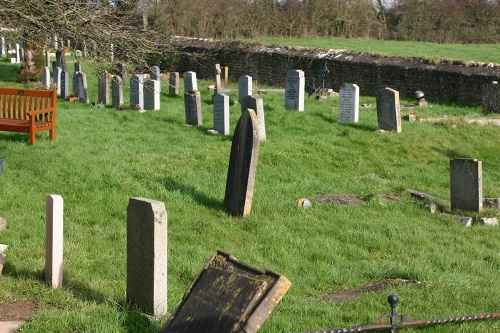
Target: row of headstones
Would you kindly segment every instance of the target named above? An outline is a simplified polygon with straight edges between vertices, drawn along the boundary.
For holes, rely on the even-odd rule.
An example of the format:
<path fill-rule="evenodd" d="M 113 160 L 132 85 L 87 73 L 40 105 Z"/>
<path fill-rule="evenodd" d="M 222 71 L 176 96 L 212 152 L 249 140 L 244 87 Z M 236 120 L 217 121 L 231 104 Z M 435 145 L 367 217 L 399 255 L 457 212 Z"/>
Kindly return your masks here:
<path fill-rule="evenodd" d="M 15 55 L 11 57 L 11 63 L 19 63 L 24 60 L 24 49 L 20 47 L 20 45 L 16 43 L 14 48 L 11 48 L 10 43 L 8 48 L 5 39 L 2 35 L 1 40 L 1 47 L 0 54 L 2 58 L 8 57 L 9 54 L 13 55 Z"/>

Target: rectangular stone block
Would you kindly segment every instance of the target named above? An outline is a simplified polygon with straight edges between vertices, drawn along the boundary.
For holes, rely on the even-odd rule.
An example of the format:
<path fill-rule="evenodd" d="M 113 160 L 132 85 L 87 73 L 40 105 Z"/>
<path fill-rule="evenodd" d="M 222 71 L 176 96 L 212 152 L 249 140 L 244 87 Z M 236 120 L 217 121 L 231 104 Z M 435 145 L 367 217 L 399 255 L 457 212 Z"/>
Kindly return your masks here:
<path fill-rule="evenodd" d="M 53 288 L 58 288 L 62 286 L 63 278 L 63 202 L 63 198 L 59 195 L 49 195 L 46 199 L 46 252 L 45 275 L 46 281 L 50 283 Z"/>
<path fill-rule="evenodd" d="M 483 207 L 482 180 L 482 162 L 475 159 L 468 159 L 463 158 L 459 159 L 454 159 L 450 161 L 450 179 L 451 209 L 453 210 L 457 209 L 465 211 L 473 211 L 478 212 L 482 211 Z"/>
<path fill-rule="evenodd" d="M 376 96 L 378 125 L 379 129 L 386 131 L 395 131 L 399 133 L 402 131 L 400 109 L 399 92 L 390 88 L 386 88 L 379 91 Z"/>
<path fill-rule="evenodd" d="M 340 88 L 339 93 L 339 108 L 338 123 L 357 123 L 359 119 L 359 87 L 355 84 L 348 83 L 344 83 Z"/>
<path fill-rule="evenodd" d="M 197 91 L 185 91 L 184 95 L 185 115 L 187 125 L 191 125 L 198 126 L 203 124 L 202 116 L 201 103 L 201 99 L 200 92 L 196 90 Z"/>
<path fill-rule="evenodd" d="M 289 70 L 286 74 L 285 104 L 285 108 L 291 110 L 304 111 L 305 80 L 304 72 L 301 70 Z"/>

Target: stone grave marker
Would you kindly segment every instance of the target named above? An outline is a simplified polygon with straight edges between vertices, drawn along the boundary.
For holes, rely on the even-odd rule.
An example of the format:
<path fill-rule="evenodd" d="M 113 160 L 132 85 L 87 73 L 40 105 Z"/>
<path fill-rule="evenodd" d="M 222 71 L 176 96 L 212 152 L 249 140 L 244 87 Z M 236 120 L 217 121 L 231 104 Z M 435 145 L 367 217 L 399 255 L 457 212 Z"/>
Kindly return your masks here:
<path fill-rule="evenodd" d="M 138 106 L 138 110 L 140 111 L 144 110 L 144 87 L 143 82 L 144 80 L 143 76 L 138 74 L 134 74 L 130 79 L 130 104 L 132 105 L 136 105 Z"/>
<path fill-rule="evenodd" d="M 386 88 L 379 91 L 376 96 L 377 110 L 378 125 L 379 129 L 387 131 L 396 131 L 399 133 L 402 131 L 401 124 L 400 103 L 399 100 L 399 92 L 390 88 Z"/>
<path fill-rule="evenodd" d="M 129 199 L 127 210 L 127 270 L 126 297 L 127 301 L 137 305 L 139 309 L 155 316 L 162 316 L 167 314 L 167 301 L 168 245 L 167 212 L 163 202 L 144 198 L 133 197 Z"/>
<path fill-rule="evenodd" d="M 155 65 L 150 68 L 150 79 L 153 80 L 160 80 L 161 76 L 160 78 L 161 72 L 160 74 L 160 69 L 159 67 Z"/>
<path fill-rule="evenodd" d="M 112 105 L 117 109 L 118 109 L 124 105 L 123 86 L 123 82 L 121 77 L 117 75 L 113 75 L 111 82 L 112 98 Z"/>
<path fill-rule="evenodd" d="M 48 67 L 50 66 L 50 55 L 48 51 L 46 51 L 44 52 L 45 58 L 45 66 Z"/>
<path fill-rule="evenodd" d="M 359 119 L 359 87 L 355 84 L 347 83 L 341 85 L 339 92 L 339 108 L 338 123 L 357 123 Z"/>
<path fill-rule="evenodd" d="M 21 57 L 20 46 L 19 44 L 15 44 L 16 58 L 16 63 L 20 63 L 21 61 Z"/>
<path fill-rule="evenodd" d="M 220 64 L 216 64 L 215 67 L 215 86 L 214 95 L 223 93 L 222 92 L 221 77 L 221 69 Z"/>
<path fill-rule="evenodd" d="M 498 84 L 498 81 L 492 81 L 491 83 L 483 86 L 482 91 L 482 104 L 483 114 L 500 113 L 500 84 Z"/>
<path fill-rule="evenodd" d="M 50 283 L 52 288 L 57 288 L 62 286 L 63 278 L 63 202 L 63 198 L 59 195 L 49 195 L 46 199 L 46 249 L 45 272 L 45 280 Z"/>
<path fill-rule="evenodd" d="M 465 211 L 471 211 L 478 212 L 482 211 L 483 207 L 482 180 L 482 161 L 475 159 L 461 158 L 450 160 L 450 187 L 451 209 L 453 210 L 457 209 Z"/>
<path fill-rule="evenodd" d="M 50 86 L 51 77 L 50 75 L 50 71 L 49 67 L 44 67 L 44 68 L 42 71 L 42 84 L 44 88 L 44 89 L 48 89 Z"/>
<path fill-rule="evenodd" d="M 184 81 L 184 91 L 196 91 L 198 90 L 197 85 L 197 77 L 195 72 L 190 71 L 183 73 Z"/>
<path fill-rule="evenodd" d="M 74 65 L 74 71 L 76 72 L 80 72 L 81 70 L 81 64 L 79 62 L 75 62 Z"/>
<path fill-rule="evenodd" d="M 79 92 L 78 79 L 78 72 L 75 72 L 72 77 L 73 88 L 73 92 L 77 97 Z"/>
<path fill-rule="evenodd" d="M 188 289 L 177 309 L 160 331 L 160 333 L 192 333 L 199 332 L 208 333 L 257 332 L 291 286 L 291 282 L 283 275 L 267 270 L 258 269 L 240 261 L 230 254 L 222 251 L 217 251 Z"/>
<path fill-rule="evenodd" d="M 247 75 L 243 75 L 245 76 L 241 76 L 238 80 L 238 100 L 240 101 L 243 97 L 247 96 L 251 96 L 253 93 L 253 86 L 252 77 Z"/>
<path fill-rule="evenodd" d="M 285 108 L 291 110 L 304 111 L 305 78 L 303 70 L 301 70 L 289 70 L 286 74 L 285 104 Z"/>
<path fill-rule="evenodd" d="M 145 82 L 143 86 L 144 102 L 144 110 L 160 110 L 160 80 L 150 80 Z"/>
<path fill-rule="evenodd" d="M 56 57 L 56 66 L 58 67 L 62 67 L 61 56 L 62 52 L 61 50 L 57 50 L 55 55 Z"/>
<path fill-rule="evenodd" d="M 240 101 L 242 113 L 247 109 L 251 109 L 255 111 L 257 117 L 258 131 L 258 137 L 260 141 L 266 140 L 266 135 L 265 118 L 264 113 L 263 98 L 255 98 L 249 95 L 243 97 Z"/>
<path fill-rule="evenodd" d="M 177 72 L 170 72 L 169 79 L 169 94 L 172 95 L 178 95 L 179 93 L 179 73 Z"/>
<path fill-rule="evenodd" d="M 225 84 L 227 84 L 229 79 L 229 67 L 225 66 L 224 69 L 224 80 Z"/>
<path fill-rule="evenodd" d="M 61 78 L 62 68 L 61 67 L 57 67 L 55 68 L 54 77 L 54 82 L 57 86 L 57 95 L 59 95 L 60 97 L 61 91 L 61 87 L 60 82 Z"/>
<path fill-rule="evenodd" d="M 258 125 L 257 116 L 254 110 L 250 109 L 246 109 L 242 113 L 235 130 L 233 137 L 230 156 L 226 186 L 224 204 L 224 208 L 230 215 L 239 216 L 246 216 L 250 214 L 251 210 L 255 180 L 259 148 Z"/>
<path fill-rule="evenodd" d="M 97 75 L 98 81 L 98 98 L 97 102 L 106 105 L 110 104 L 110 79 L 109 75 L 107 71 L 102 71 Z"/>
<path fill-rule="evenodd" d="M 122 81 L 122 85 L 125 85 L 126 83 L 126 65 L 122 63 L 118 63 L 120 64 L 117 64 L 118 71 L 118 75 L 121 79 Z"/>
<path fill-rule="evenodd" d="M 184 101 L 185 109 L 186 125 L 192 125 L 197 126 L 202 125 L 203 121 L 202 119 L 201 100 L 200 92 L 196 90 L 189 91 L 184 91 Z"/>
<path fill-rule="evenodd" d="M 69 75 L 68 71 L 64 70 L 61 72 L 60 81 L 60 96 L 65 99 L 69 94 Z"/>
<path fill-rule="evenodd" d="M 78 91 L 77 95 L 80 102 L 88 104 L 89 103 L 88 88 L 87 84 L 86 75 L 85 73 L 80 71 L 77 75 L 77 87 Z"/>
<path fill-rule="evenodd" d="M 1 39 L 1 57 L 5 57 L 7 56 L 6 49 L 5 37 L 2 36 Z"/>
<path fill-rule="evenodd" d="M 230 130 L 229 129 L 230 124 L 229 111 L 229 96 L 224 94 L 217 94 L 213 96 L 214 118 L 214 130 L 224 135 L 229 135 Z"/>

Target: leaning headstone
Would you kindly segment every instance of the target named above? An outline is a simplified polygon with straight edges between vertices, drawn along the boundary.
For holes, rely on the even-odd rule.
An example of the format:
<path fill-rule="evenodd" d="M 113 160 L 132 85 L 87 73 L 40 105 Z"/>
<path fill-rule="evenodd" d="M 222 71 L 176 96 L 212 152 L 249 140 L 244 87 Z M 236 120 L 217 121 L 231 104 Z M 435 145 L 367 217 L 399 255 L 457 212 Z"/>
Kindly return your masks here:
<path fill-rule="evenodd" d="M 144 102 L 144 110 L 160 110 L 160 80 L 150 80 L 145 82 L 143 86 Z"/>
<path fill-rule="evenodd" d="M 215 67 L 215 86 L 214 95 L 223 93 L 222 92 L 221 77 L 221 69 L 220 64 L 216 64 Z"/>
<path fill-rule="evenodd" d="M 473 211 L 478 212 L 482 211 L 483 207 L 482 180 L 482 161 L 475 159 L 458 158 L 460 159 L 456 159 L 450 160 L 450 179 L 451 209 L 454 210 Z"/>
<path fill-rule="evenodd" d="M 399 97 L 399 92 L 390 88 L 386 88 L 379 91 L 376 96 L 377 110 L 378 125 L 379 129 L 387 131 L 397 131 L 399 134 L 402 130 L 401 125 L 400 104 Z"/>
<path fill-rule="evenodd" d="M 242 113 L 235 130 L 232 142 L 225 193 L 224 208 L 229 214 L 237 216 L 246 216 L 250 214 L 251 210 L 255 180 L 259 148 L 259 142 L 257 116 L 254 110 L 250 109 L 246 109 Z"/>
<path fill-rule="evenodd" d="M 357 123 L 359 119 L 359 87 L 355 84 L 347 83 L 341 85 L 339 92 L 339 108 L 338 123 Z"/>
<path fill-rule="evenodd" d="M 54 74 L 54 81 L 57 86 L 57 93 L 60 97 L 61 91 L 61 78 L 62 68 L 58 66 L 59 67 L 56 67 Z"/>
<path fill-rule="evenodd" d="M 109 81 L 110 81 L 108 72 L 106 71 L 102 71 L 97 75 L 98 77 L 98 98 L 97 102 L 106 105 L 110 104 L 110 86 Z"/>
<path fill-rule="evenodd" d="M 183 74 L 184 80 L 184 91 L 194 91 L 198 90 L 197 85 L 197 79 L 196 72 L 188 71 Z"/>
<path fill-rule="evenodd" d="M 123 82 L 121 77 L 117 75 L 116 75 L 112 77 L 112 85 L 111 83 L 112 89 L 112 105 L 117 109 L 121 108 L 124 104 L 123 89 Z"/>
<path fill-rule="evenodd" d="M 80 102 L 88 104 L 89 102 L 88 89 L 86 75 L 84 72 L 78 72 L 77 77 L 78 98 Z"/>
<path fill-rule="evenodd" d="M 241 76 L 238 80 L 238 100 L 240 101 L 243 97 L 250 96 L 253 94 L 253 80 L 251 76 L 245 75 Z"/>
<path fill-rule="evenodd" d="M 59 195 L 49 195 L 46 199 L 46 249 L 45 272 L 45 280 L 51 284 L 52 288 L 57 288 L 62 286 L 63 278 L 63 202 L 63 198 Z"/>
<path fill-rule="evenodd" d="M 217 251 L 188 289 L 177 309 L 160 331 L 160 333 L 188 332 L 192 333 L 199 332 L 209 333 L 250 332 L 257 332 L 291 286 L 291 282 L 284 276 L 269 270 L 258 269 L 240 261 L 230 254 L 222 251 Z"/>
<path fill-rule="evenodd" d="M 240 101 L 242 113 L 247 109 L 251 109 L 255 111 L 257 117 L 258 131 L 258 137 L 260 141 L 266 140 L 266 135 L 265 118 L 264 113 L 263 98 L 255 98 L 249 95 L 243 97 Z"/>
<path fill-rule="evenodd" d="M 492 81 L 491 83 L 483 86 L 482 91 L 482 106 L 483 114 L 500 113 L 500 84 L 498 84 L 498 81 Z"/>
<path fill-rule="evenodd" d="M 179 93 L 179 73 L 177 72 L 170 72 L 169 81 L 169 94 L 172 95 L 178 95 Z"/>
<path fill-rule="evenodd" d="M 305 83 L 305 78 L 303 70 L 289 70 L 286 74 L 285 104 L 285 108 L 291 110 L 304 111 L 304 105 Z"/>
<path fill-rule="evenodd" d="M 144 198 L 130 198 L 127 209 L 127 267 L 126 300 L 136 305 L 144 312 L 158 316 L 167 315 L 167 301 L 168 245 L 167 212 L 163 202 Z"/>
<path fill-rule="evenodd" d="M 197 126 L 202 125 L 203 121 L 202 119 L 201 100 L 200 92 L 196 90 L 192 90 L 190 91 L 185 91 L 184 96 L 185 116 L 187 125 L 192 125 Z"/>
<path fill-rule="evenodd" d="M 229 96 L 224 94 L 217 94 L 213 97 L 214 119 L 214 130 L 224 135 L 229 135 L 230 130 L 229 129 L 230 122 L 229 113 Z"/>
<path fill-rule="evenodd" d="M 69 75 L 68 71 L 64 70 L 61 72 L 60 81 L 60 96 L 65 99 L 69 94 Z"/>
<path fill-rule="evenodd" d="M 150 79 L 153 80 L 160 80 L 160 75 L 161 75 L 159 66 L 154 65 L 156 66 L 152 66 L 150 70 Z"/>
<path fill-rule="evenodd" d="M 139 111 L 144 110 L 144 93 L 143 76 L 138 74 L 134 74 L 130 79 L 130 103 L 131 105 L 136 107 Z"/>
<path fill-rule="evenodd" d="M 50 71 L 49 67 L 44 67 L 42 71 L 42 85 L 44 89 L 49 89 L 50 87 L 51 76 L 50 75 Z"/>

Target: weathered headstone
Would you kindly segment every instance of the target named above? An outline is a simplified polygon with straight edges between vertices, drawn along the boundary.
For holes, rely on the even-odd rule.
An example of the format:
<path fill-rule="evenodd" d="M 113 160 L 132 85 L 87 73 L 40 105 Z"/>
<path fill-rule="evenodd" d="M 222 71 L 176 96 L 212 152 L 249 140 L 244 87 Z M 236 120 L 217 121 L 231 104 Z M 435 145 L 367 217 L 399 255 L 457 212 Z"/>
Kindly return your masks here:
<path fill-rule="evenodd" d="M 48 67 L 50 66 L 50 55 L 48 50 L 47 49 L 44 53 L 45 57 L 45 66 Z"/>
<path fill-rule="evenodd" d="M 68 71 L 63 70 L 61 73 L 60 80 L 60 96 L 63 98 L 67 98 L 70 92 L 69 91 L 69 75 Z"/>
<path fill-rule="evenodd" d="M 163 202 L 144 198 L 130 198 L 127 209 L 127 280 L 126 297 L 127 301 L 136 304 L 141 310 L 156 316 L 167 315 L 167 299 L 168 245 L 167 212 Z"/>
<path fill-rule="evenodd" d="M 152 66 L 150 70 L 150 79 L 153 80 L 159 80 L 161 79 L 160 75 L 161 75 L 159 66 L 154 65 L 156 66 Z"/>
<path fill-rule="evenodd" d="M 255 180 L 259 148 L 258 125 L 257 116 L 254 110 L 250 109 L 246 109 L 242 113 L 235 130 L 233 137 L 225 192 L 224 207 L 229 214 L 237 216 L 246 216 L 250 214 L 251 210 Z"/>
<path fill-rule="evenodd" d="M 57 93 L 60 97 L 61 91 L 61 78 L 62 68 L 58 66 L 59 67 L 56 67 L 54 74 L 54 82 L 57 86 Z"/>
<path fill-rule="evenodd" d="M 257 332 L 291 286 L 291 282 L 284 276 L 268 270 L 262 270 L 241 262 L 231 254 L 218 250 L 188 289 L 175 312 L 160 331 L 160 333 L 202 332 L 204 333 Z"/>
<path fill-rule="evenodd" d="M 379 91 L 376 96 L 377 110 L 378 125 L 379 129 L 387 131 L 396 131 L 399 133 L 402 131 L 401 124 L 400 103 L 399 98 L 399 92 L 390 88 L 386 88 Z"/>
<path fill-rule="evenodd" d="M 110 104 L 110 82 L 109 75 L 107 71 L 103 71 L 99 73 L 98 72 L 97 78 L 98 76 L 98 98 L 97 102 L 106 105 Z"/>
<path fill-rule="evenodd" d="M 285 104 L 285 108 L 291 110 L 304 111 L 304 105 L 305 83 L 305 78 L 303 70 L 289 70 L 286 74 Z"/>
<path fill-rule="evenodd" d="M 144 110 L 160 110 L 160 80 L 149 80 L 144 83 L 143 93 L 144 95 Z"/>
<path fill-rule="evenodd" d="M 247 109 L 252 109 L 256 113 L 258 128 L 258 137 L 260 141 L 266 140 L 266 135 L 265 118 L 264 113 L 263 98 L 255 98 L 249 95 L 243 97 L 240 101 L 242 113 Z"/>
<path fill-rule="evenodd" d="M 214 130 L 224 135 L 229 135 L 230 130 L 229 129 L 230 124 L 229 111 L 229 96 L 222 94 L 217 94 L 213 96 L 214 120 Z"/>
<path fill-rule="evenodd" d="M 57 288 L 62 286 L 63 278 L 63 198 L 59 195 L 49 195 L 46 199 L 46 249 L 45 272 L 45 280 L 51 284 L 52 288 Z"/>
<path fill-rule="evenodd" d="M 179 93 L 179 73 L 177 72 L 170 72 L 169 79 L 169 94 L 172 95 L 178 95 Z"/>
<path fill-rule="evenodd" d="M 250 96 L 253 94 L 253 80 L 251 76 L 245 75 L 241 76 L 238 80 L 238 100 L 240 101 L 243 97 Z"/>
<path fill-rule="evenodd" d="M 221 69 L 220 64 L 216 64 L 215 67 L 215 86 L 214 95 L 223 93 L 222 92 L 221 77 Z"/>
<path fill-rule="evenodd" d="M 500 113 L 500 84 L 498 84 L 498 81 L 492 81 L 491 83 L 483 86 L 482 91 L 482 104 L 483 114 Z"/>
<path fill-rule="evenodd" d="M 483 207 L 482 180 L 482 161 L 475 159 L 458 158 L 460 159 L 456 159 L 450 160 L 450 179 L 451 209 L 454 210 L 473 211 L 478 212 L 482 211 Z"/>
<path fill-rule="evenodd" d="M 124 105 L 123 88 L 123 82 L 121 77 L 117 75 L 116 75 L 112 77 L 112 85 L 111 83 L 112 89 L 112 106 L 118 109 L 120 108 Z"/>
<path fill-rule="evenodd" d="M 80 102 L 88 104 L 89 102 L 88 89 L 86 75 L 85 73 L 80 71 L 77 75 L 77 87 L 78 91 L 77 95 Z"/>
<path fill-rule="evenodd" d="M 49 67 L 44 67 L 44 69 L 42 71 L 42 85 L 44 89 L 49 89 L 51 80 L 50 71 Z"/>
<path fill-rule="evenodd" d="M 122 85 L 125 85 L 127 83 L 126 78 L 126 65 L 122 63 L 118 63 L 120 64 L 117 64 L 118 71 L 118 75 L 121 79 L 122 81 Z"/>
<path fill-rule="evenodd" d="M 144 80 L 143 76 L 138 74 L 134 74 L 130 79 L 130 104 L 137 107 L 139 111 L 144 110 L 144 89 L 143 80 Z"/>
<path fill-rule="evenodd" d="M 355 84 L 347 83 L 341 85 L 339 92 L 339 108 L 338 123 L 357 123 L 359 119 L 359 87 Z"/>
<path fill-rule="evenodd" d="M 201 100 L 200 92 L 196 90 L 192 90 L 190 91 L 185 91 L 184 96 L 185 116 L 187 125 L 192 125 L 197 126 L 202 125 L 203 121 L 202 119 Z"/>
<path fill-rule="evenodd" d="M 194 91 L 198 90 L 197 85 L 197 77 L 195 72 L 190 71 L 183 73 L 184 81 L 184 91 Z"/>

